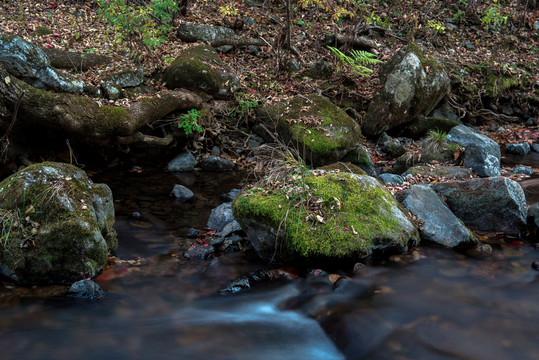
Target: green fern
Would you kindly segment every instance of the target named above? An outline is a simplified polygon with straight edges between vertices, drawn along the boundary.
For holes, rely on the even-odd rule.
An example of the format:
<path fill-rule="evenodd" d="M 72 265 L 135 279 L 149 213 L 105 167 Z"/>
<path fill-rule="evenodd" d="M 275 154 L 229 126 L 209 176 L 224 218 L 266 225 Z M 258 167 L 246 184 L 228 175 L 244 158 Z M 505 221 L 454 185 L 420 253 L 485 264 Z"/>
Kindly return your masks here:
<path fill-rule="evenodd" d="M 329 50 L 332 51 L 340 62 L 350 67 L 351 71 L 361 76 L 370 76 L 368 75 L 374 71 L 361 64 L 373 64 L 381 62 L 380 60 L 376 59 L 376 55 L 370 53 L 365 51 L 357 50 L 351 50 L 350 53 L 351 56 L 345 54 L 338 49 L 330 46 L 328 46 Z"/>

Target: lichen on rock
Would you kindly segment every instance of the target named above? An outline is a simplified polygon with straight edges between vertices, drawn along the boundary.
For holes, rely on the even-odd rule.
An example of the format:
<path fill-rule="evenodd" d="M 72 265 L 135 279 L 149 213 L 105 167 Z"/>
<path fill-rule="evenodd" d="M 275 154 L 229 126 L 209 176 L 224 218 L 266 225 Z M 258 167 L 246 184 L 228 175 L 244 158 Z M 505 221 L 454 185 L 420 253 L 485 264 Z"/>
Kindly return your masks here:
<path fill-rule="evenodd" d="M 2 228 L 0 250 L 0 273 L 18 282 L 29 284 L 52 283 L 70 283 L 82 279 L 95 277 L 100 273 L 110 251 L 115 250 L 118 244 L 114 227 L 114 210 L 111 190 L 104 184 L 94 184 L 83 171 L 69 164 L 47 162 L 30 166 L 14 174 L 0 183 L 0 208 Z"/>

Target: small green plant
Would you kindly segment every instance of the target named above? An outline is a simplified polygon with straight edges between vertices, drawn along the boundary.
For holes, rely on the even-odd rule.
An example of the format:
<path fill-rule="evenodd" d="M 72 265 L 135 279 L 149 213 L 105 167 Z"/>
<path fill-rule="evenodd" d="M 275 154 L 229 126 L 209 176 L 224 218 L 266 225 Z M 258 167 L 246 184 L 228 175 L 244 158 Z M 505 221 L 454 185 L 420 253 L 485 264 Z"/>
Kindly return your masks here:
<path fill-rule="evenodd" d="M 259 104 L 258 100 L 251 95 L 246 94 L 241 92 L 237 92 L 235 96 L 238 104 L 232 115 L 239 120 L 246 120 L 253 115 L 255 109 Z"/>
<path fill-rule="evenodd" d="M 481 22 L 484 26 L 487 31 L 491 28 L 497 31 L 501 30 L 501 26 L 507 24 L 508 16 L 503 14 L 502 7 L 499 3 L 494 5 L 492 5 L 486 10 L 481 19 Z"/>
<path fill-rule="evenodd" d="M 365 18 L 365 22 L 367 25 L 378 26 L 382 27 L 383 28 L 389 28 L 391 25 L 390 21 L 386 18 L 382 18 L 376 14 L 373 10 L 370 15 L 363 17 Z"/>
<path fill-rule="evenodd" d="M 466 23 L 465 14 L 467 13 L 463 10 L 458 9 L 455 13 L 454 13 L 452 18 L 460 24 Z"/>
<path fill-rule="evenodd" d="M 429 130 L 428 135 L 427 133 L 427 138 L 432 141 L 436 142 L 438 145 L 442 145 L 446 142 L 447 138 L 447 133 L 443 131 L 439 130 Z"/>
<path fill-rule="evenodd" d="M 183 114 L 178 117 L 178 128 L 182 128 L 186 135 L 189 135 L 194 132 L 201 132 L 204 130 L 198 123 L 201 116 L 200 112 L 196 109 L 192 109 L 187 112 L 187 114 Z"/>
<path fill-rule="evenodd" d="M 350 51 L 350 56 L 345 54 L 338 49 L 330 46 L 328 46 L 329 50 L 333 52 L 339 61 L 349 67 L 351 71 L 361 76 L 367 76 L 374 71 L 361 64 L 373 64 L 381 62 L 380 60 L 376 59 L 376 55 L 370 53 L 365 51 L 355 50 Z"/>
<path fill-rule="evenodd" d="M 435 32 L 439 34 L 443 33 L 447 27 L 443 26 L 443 23 L 437 20 L 435 20 L 429 19 L 427 23 L 427 27 L 431 29 Z"/>

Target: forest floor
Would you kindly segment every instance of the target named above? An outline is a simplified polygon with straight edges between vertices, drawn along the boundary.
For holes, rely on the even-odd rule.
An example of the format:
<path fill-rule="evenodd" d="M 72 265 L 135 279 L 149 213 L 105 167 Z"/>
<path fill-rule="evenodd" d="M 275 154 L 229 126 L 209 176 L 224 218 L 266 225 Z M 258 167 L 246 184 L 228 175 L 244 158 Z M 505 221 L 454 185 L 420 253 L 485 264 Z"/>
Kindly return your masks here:
<path fill-rule="evenodd" d="M 291 46 L 298 51 L 285 50 L 280 40 L 286 32 L 286 2 L 269 1 L 267 5 L 255 0 L 212 0 L 188 2 L 186 14 L 176 16 L 164 43 L 151 49 L 142 46 L 140 35 L 145 29 L 137 29 L 130 38 L 106 21 L 96 1 L 55 1 L 20 0 L 0 2 L 0 33 L 13 33 L 44 47 L 106 55 L 114 58 L 114 62 L 107 66 L 72 74 L 89 85 L 99 85 L 107 75 L 142 65 L 149 85 L 157 89 L 163 88 L 158 75 L 186 48 L 193 45 L 180 41 L 174 30 L 182 22 L 229 26 L 242 36 L 264 39 L 268 45 L 259 49 L 237 48 L 221 56 L 239 75 L 241 85 L 234 106 L 244 106 L 247 100 L 260 104 L 280 100 L 300 94 L 318 93 L 328 97 L 347 110 L 360 124 L 372 95 L 379 85 L 377 72 L 381 64 L 368 65 L 374 72 L 369 76 L 360 76 L 339 61 L 327 47 L 326 36 L 331 33 L 348 36 L 355 33 L 375 42 L 377 58 L 385 62 L 400 49 L 413 42 L 418 43 L 447 66 L 452 80 L 451 103 L 463 121 L 490 130 L 491 136 L 501 143 L 535 140 L 536 131 L 530 131 L 530 123 L 536 130 L 539 102 L 539 9 L 528 9 L 525 1 L 482 1 L 468 0 L 436 1 L 414 0 L 407 1 L 311 0 L 292 1 L 291 17 Z M 323 81 L 302 76 L 312 65 L 324 59 L 338 71 Z M 511 79 L 510 85 L 502 89 L 495 86 L 495 93 L 487 86 L 491 78 Z M 298 72 L 288 71 L 287 64 L 293 58 L 303 66 Z M 136 9 L 143 9 L 149 0 L 127 1 Z M 116 100 L 116 105 L 126 105 L 130 99 Z M 491 132 L 505 122 L 505 130 Z M 507 106 L 517 113 L 508 115 Z"/>

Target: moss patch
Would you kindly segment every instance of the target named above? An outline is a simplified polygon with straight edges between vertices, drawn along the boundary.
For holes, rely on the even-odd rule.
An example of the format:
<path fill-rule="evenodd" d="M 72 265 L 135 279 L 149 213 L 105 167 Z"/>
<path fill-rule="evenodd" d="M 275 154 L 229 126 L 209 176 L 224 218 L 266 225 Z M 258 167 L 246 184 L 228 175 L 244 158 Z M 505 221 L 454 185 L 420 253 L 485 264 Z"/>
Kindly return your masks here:
<path fill-rule="evenodd" d="M 398 205 L 389 192 L 373 178 L 341 172 L 313 172 L 307 173 L 304 177 L 297 175 L 289 179 L 290 185 L 279 189 L 269 189 L 255 186 L 242 192 L 234 201 L 233 206 L 234 215 L 240 223 L 246 218 L 267 223 L 278 231 L 278 237 L 274 240 L 277 248 L 284 249 L 301 257 L 322 257 L 337 258 L 366 257 L 372 254 L 373 250 L 386 240 L 391 239 L 392 246 L 405 249 L 410 238 L 417 237 L 415 230 L 406 231 L 401 220 L 394 215 Z"/>

